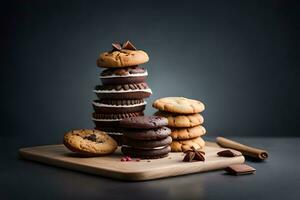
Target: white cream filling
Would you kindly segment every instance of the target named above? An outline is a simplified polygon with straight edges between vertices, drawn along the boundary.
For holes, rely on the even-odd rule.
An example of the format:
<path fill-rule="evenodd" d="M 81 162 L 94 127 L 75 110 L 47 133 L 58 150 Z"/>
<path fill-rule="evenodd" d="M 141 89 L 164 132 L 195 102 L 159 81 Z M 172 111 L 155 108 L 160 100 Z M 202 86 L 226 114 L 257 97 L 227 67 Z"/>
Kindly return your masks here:
<path fill-rule="evenodd" d="M 114 89 L 110 90 L 92 90 L 96 93 L 122 93 L 137 92 L 144 92 L 151 93 L 152 95 L 152 90 L 149 88 L 145 89 L 135 89 L 123 90 L 125 89 L 117 90 Z"/>
<path fill-rule="evenodd" d="M 95 121 L 108 121 L 106 122 L 113 121 L 121 121 L 121 119 L 97 119 L 92 117 L 92 120 Z"/>
<path fill-rule="evenodd" d="M 107 133 L 111 135 L 123 135 L 123 133 L 120 133 L 120 132 L 106 132 Z M 104 131 L 105 132 L 105 131 Z"/>
<path fill-rule="evenodd" d="M 117 108 L 123 108 L 136 107 L 140 106 L 145 105 L 148 103 L 145 101 L 141 103 L 130 105 L 111 105 L 107 104 L 99 103 L 93 101 L 92 104 L 98 107 L 102 107 Z"/>
<path fill-rule="evenodd" d="M 120 75 L 113 74 L 108 76 L 101 76 L 100 74 L 99 78 L 105 79 L 106 78 L 122 78 L 133 77 L 137 77 L 148 76 L 148 74 L 147 69 L 145 72 L 136 74 Z"/>
<path fill-rule="evenodd" d="M 138 147 L 138 149 L 152 150 L 157 150 L 166 148 L 166 146 L 161 146 L 161 147 L 147 148 L 142 148 Z M 127 147 L 132 147 L 127 145 L 122 145 L 122 146 Z M 133 146 L 133 148 L 134 148 L 134 147 Z"/>

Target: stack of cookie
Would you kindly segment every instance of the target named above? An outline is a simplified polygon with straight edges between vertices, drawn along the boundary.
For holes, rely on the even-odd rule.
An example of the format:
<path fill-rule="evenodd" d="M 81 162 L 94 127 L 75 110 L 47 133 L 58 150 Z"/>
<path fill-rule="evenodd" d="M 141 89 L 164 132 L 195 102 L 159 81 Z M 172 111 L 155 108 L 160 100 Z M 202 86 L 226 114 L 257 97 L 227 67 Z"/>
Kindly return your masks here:
<path fill-rule="evenodd" d="M 154 159 L 166 157 L 171 150 L 170 145 L 173 139 L 169 136 L 171 132 L 170 128 L 164 127 L 168 124 L 168 120 L 166 118 L 157 116 L 142 116 L 140 117 L 136 117 L 124 119 L 120 122 L 120 126 L 124 128 L 124 133 L 122 151 L 125 155 L 137 158 L 148 159 Z"/>
<path fill-rule="evenodd" d="M 120 146 L 122 142 L 122 129 L 120 129 L 119 124 L 120 120 L 131 117 L 142 116 L 147 102 L 143 100 L 148 97 L 153 93 L 145 82 L 148 75 L 147 70 L 138 65 L 148 62 L 149 58 L 147 54 L 143 50 L 138 50 L 128 41 L 122 45 L 117 43 L 112 44 L 113 48 L 112 51 L 101 53 L 97 61 L 98 67 L 107 68 L 99 75 L 103 85 L 97 85 L 94 90 L 99 99 L 93 101 L 93 107 L 95 112 L 93 114 L 93 120 L 98 130 L 105 131 L 116 140 Z"/>
<path fill-rule="evenodd" d="M 168 118 L 168 127 L 172 129 L 171 136 L 173 140 L 171 144 L 171 148 L 172 152 L 179 152 L 189 150 L 192 146 L 196 149 L 202 149 L 205 145 L 205 141 L 200 137 L 206 133 L 205 128 L 201 125 L 204 121 L 203 117 L 199 113 L 205 109 L 204 104 L 199 101 L 185 98 L 183 97 L 165 97 L 167 98 L 158 99 L 153 103 L 153 107 L 160 110 L 154 114 L 156 115 Z"/>

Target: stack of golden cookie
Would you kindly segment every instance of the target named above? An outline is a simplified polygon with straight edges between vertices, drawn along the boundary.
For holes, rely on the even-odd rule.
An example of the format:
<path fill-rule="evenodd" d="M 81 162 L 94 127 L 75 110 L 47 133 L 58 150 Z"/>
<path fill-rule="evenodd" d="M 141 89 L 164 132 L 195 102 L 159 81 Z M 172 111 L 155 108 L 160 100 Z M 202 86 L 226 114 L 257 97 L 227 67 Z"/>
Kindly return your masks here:
<path fill-rule="evenodd" d="M 206 133 L 206 129 L 202 126 L 204 119 L 200 112 L 204 111 L 205 107 L 203 103 L 197 100 L 188 99 L 183 97 L 167 97 L 158 99 L 153 103 L 153 107 L 159 110 L 155 115 L 160 116 L 166 117 L 168 120 L 168 127 L 172 129 L 171 136 L 172 137 L 171 150 L 173 152 L 182 152 L 190 149 L 193 147 L 196 149 L 203 149 L 205 145 L 204 141 L 201 137 Z"/>

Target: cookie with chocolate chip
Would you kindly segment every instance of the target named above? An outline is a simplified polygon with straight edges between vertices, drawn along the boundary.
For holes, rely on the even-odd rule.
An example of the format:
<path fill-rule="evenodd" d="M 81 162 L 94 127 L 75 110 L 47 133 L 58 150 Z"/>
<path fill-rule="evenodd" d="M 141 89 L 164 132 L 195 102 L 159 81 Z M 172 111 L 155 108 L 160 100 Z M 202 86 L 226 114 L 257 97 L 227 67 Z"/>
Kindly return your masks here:
<path fill-rule="evenodd" d="M 108 68 L 112 68 L 120 67 L 118 68 L 143 64 L 149 61 L 149 58 L 147 53 L 141 50 L 135 50 L 121 49 L 123 50 L 118 50 L 107 52 L 102 53 L 100 54 L 98 59 L 97 60 L 97 64 L 99 67 Z"/>
<path fill-rule="evenodd" d="M 129 66 L 131 67 L 119 68 L 110 68 L 103 71 L 102 72 L 100 75 L 100 79 L 101 79 L 103 85 L 118 85 L 136 83 L 140 83 L 145 82 L 146 79 L 148 75 L 147 70 L 146 71 L 143 67 L 137 66 Z"/>
<path fill-rule="evenodd" d="M 133 84 L 113 85 L 97 85 L 94 90 L 99 99 L 141 99 L 148 98 L 152 93 L 152 91 L 145 82 L 141 83 Z"/>
<path fill-rule="evenodd" d="M 85 156 L 101 156 L 113 153 L 117 148 L 117 143 L 114 139 L 109 136 L 104 132 L 96 130 L 82 129 L 80 130 L 73 130 L 65 134 L 63 140 L 63 144 L 70 150 L 74 152 L 76 152 Z"/>

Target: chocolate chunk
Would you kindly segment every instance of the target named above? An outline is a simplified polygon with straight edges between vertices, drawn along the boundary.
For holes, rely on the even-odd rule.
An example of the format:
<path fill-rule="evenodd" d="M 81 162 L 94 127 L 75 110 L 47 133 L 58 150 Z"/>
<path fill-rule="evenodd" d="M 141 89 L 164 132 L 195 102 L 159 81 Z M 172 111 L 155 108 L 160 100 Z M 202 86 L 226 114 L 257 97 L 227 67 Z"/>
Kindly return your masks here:
<path fill-rule="evenodd" d="M 185 154 L 185 156 L 183 160 L 185 162 L 200 161 L 205 161 L 205 156 L 204 158 L 205 152 L 198 150 L 193 147 L 189 150 L 184 152 Z"/>
<path fill-rule="evenodd" d="M 95 134 L 92 134 L 83 138 L 91 141 L 96 142 L 97 138 Z"/>
<path fill-rule="evenodd" d="M 222 151 L 221 151 L 217 153 L 219 155 L 217 156 L 224 157 L 232 157 L 241 156 L 242 154 L 240 152 L 232 150 L 224 150 Z"/>
<path fill-rule="evenodd" d="M 122 49 L 121 45 L 118 43 L 112 43 L 113 51 L 116 50 L 121 51 Z"/>
<path fill-rule="evenodd" d="M 225 172 L 226 170 L 229 174 L 236 175 L 240 175 L 253 174 L 256 170 L 252 167 L 248 165 L 244 164 L 234 164 L 236 165 L 231 165 L 226 168 L 225 167 Z"/>
<path fill-rule="evenodd" d="M 122 48 L 124 49 L 131 50 L 136 50 L 136 47 L 131 43 L 129 42 L 131 41 L 127 41 L 123 44 Z"/>

